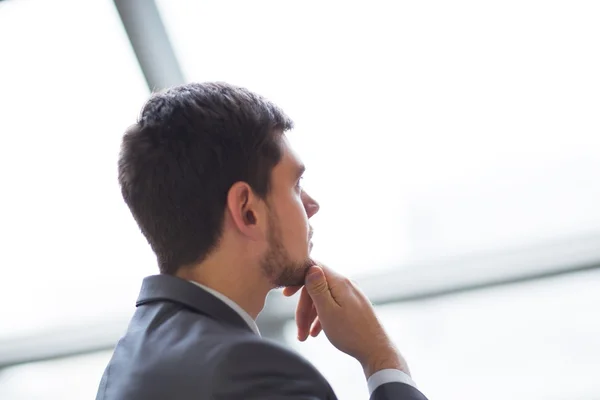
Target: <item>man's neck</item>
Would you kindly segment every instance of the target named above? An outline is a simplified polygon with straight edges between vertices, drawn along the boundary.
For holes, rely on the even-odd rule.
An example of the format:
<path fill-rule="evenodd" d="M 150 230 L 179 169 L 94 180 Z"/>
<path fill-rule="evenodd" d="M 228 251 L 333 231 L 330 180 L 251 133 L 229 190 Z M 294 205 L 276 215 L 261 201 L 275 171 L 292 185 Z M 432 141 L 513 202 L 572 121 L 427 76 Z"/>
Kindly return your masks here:
<path fill-rule="evenodd" d="M 180 278 L 196 282 L 212 289 L 222 294 L 233 301 L 255 320 L 264 307 L 267 294 L 272 288 L 265 282 L 265 278 L 255 273 L 257 269 L 248 268 L 244 269 L 239 265 L 233 265 L 229 263 L 223 263 L 209 262 L 207 261 L 195 266 L 182 268 L 175 274 Z"/>

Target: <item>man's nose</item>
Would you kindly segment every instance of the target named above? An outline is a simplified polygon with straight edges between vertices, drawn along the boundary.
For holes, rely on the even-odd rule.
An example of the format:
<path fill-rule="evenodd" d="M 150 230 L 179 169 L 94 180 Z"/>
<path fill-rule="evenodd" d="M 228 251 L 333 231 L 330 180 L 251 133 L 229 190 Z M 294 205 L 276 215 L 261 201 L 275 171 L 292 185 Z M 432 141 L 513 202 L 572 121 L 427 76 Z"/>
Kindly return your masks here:
<path fill-rule="evenodd" d="M 316 214 L 319 211 L 320 207 L 318 203 L 318 202 L 305 192 L 304 193 L 304 204 L 305 208 L 308 218 L 310 218 Z"/>

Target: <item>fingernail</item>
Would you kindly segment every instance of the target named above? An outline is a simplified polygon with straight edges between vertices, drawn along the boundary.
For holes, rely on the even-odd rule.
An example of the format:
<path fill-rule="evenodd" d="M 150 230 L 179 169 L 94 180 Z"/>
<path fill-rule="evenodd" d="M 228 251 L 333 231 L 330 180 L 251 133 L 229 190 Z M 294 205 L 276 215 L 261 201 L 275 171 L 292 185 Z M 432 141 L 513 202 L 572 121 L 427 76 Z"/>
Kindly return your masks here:
<path fill-rule="evenodd" d="M 317 270 L 310 272 L 307 276 L 307 280 L 312 281 L 318 280 L 320 278 L 321 274 L 322 273 L 318 270 Z"/>

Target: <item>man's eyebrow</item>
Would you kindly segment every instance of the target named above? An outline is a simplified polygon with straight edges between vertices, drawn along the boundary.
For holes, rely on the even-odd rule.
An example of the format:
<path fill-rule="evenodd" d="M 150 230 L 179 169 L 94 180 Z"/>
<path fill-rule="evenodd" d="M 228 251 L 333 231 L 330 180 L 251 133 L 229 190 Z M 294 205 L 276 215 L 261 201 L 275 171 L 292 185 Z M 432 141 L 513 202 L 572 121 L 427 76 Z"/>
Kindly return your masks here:
<path fill-rule="evenodd" d="M 296 179 L 300 179 L 304 173 L 306 169 L 305 165 L 299 165 L 297 168 L 296 175 Z"/>

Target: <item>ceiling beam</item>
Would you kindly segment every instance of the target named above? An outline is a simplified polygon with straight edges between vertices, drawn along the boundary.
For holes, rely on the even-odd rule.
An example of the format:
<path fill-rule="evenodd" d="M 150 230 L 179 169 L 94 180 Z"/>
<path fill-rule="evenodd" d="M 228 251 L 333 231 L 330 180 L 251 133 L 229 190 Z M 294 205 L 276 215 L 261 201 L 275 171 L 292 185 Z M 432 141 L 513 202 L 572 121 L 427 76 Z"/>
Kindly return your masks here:
<path fill-rule="evenodd" d="M 161 90 L 170 87 L 186 83 L 184 76 L 157 7 L 155 0 L 113 0 L 142 71 L 148 85 L 152 92 Z"/>

